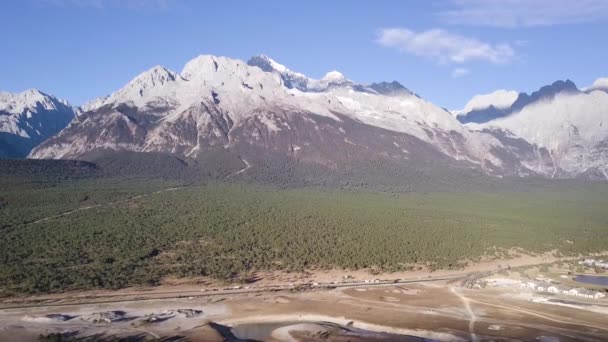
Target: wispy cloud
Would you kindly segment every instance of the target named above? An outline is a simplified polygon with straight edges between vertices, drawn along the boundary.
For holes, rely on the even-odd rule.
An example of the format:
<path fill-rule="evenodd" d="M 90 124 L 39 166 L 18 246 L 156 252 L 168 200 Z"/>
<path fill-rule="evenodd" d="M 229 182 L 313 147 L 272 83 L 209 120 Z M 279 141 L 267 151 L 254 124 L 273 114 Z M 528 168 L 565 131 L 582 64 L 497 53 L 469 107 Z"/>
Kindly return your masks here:
<path fill-rule="evenodd" d="M 449 9 L 438 13 L 441 20 L 450 24 L 502 27 L 512 28 L 519 27 L 544 26 L 562 24 L 582 23 L 608 19 L 608 1 L 604 0 L 449 0 Z"/>
<path fill-rule="evenodd" d="M 47 6 L 62 7 L 68 7 L 91 8 L 97 9 L 114 8 L 123 8 L 140 9 L 144 8 L 161 9 L 167 9 L 178 0 L 37 0 L 39 4 Z"/>
<path fill-rule="evenodd" d="M 448 64 L 452 63 L 456 64 L 474 61 L 483 61 L 498 64 L 507 63 L 511 61 L 515 58 L 515 52 L 509 44 L 492 44 L 480 41 L 480 40 L 448 32 L 441 29 L 434 29 L 422 32 L 415 32 L 411 30 L 403 28 L 388 28 L 379 30 L 377 39 L 377 43 L 383 46 L 396 49 L 403 52 L 431 59 L 441 64 Z"/>
<path fill-rule="evenodd" d="M 463 68 L 456 68 L 452 70 L 451 76 L 454 78 L 460 78 L 466 76 L 470 73 L 469 69 Z"/>

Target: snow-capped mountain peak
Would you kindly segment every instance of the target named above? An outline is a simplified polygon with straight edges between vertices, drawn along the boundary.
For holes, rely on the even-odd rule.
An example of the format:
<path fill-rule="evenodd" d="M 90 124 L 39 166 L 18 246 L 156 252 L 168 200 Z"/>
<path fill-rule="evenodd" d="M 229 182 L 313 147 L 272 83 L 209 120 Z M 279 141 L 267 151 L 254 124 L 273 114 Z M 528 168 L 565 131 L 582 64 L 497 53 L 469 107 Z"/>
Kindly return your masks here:
<path fill-rule="evenodd" d="M 29 89 L 20 93 L 0 92 L 0 157 L 22 157 L 28 154 L 32 148 L 50 136 L 58 132 L 66 126 L 75 115 L 75 111 L 67 101 L 58 99 L 35 89 Z"/>
<path fill-rule="evenodd" d="M 284 115 L 321 116 L 339 123 L 342 118 L 408 135 L 436 147 L 440 152 L 457 159 L 463 158 L 481 164 L 483 159 L 489 159 L 494 166 L 501 162 L 488 153 L 491 146 L 484 146 L 483 141 L 488 138 L 479 134 L 471 135 L 446 111 L 414 95 L 397 82 L 382 82 L 369 85 L 355 84 L 338 71 L 331 71 L 319 80 L 309 78 L 288 68 L 266 56 L 253 57 L 248 63 L 235 59 L 206 55 L 201 55 L 187 62 L 180 75 L 162 67 L 155 67 L 141 74 L 112 94 L 84 106 L 85 114 L 78 118 L 78 122 L 60 134 L 54 143 L 44 144 L 31 153 L 33 157 L 50 158 L 77 156 L 93 148 L 131 149 L 138 151 L 180 151 L 186 156 L 195 155 L 202 148 L 200 140 L 193 139 L 191 135 L 219 140 L 228 147 L 230 140 L 224 140 L 238 127 L 252 124 L 252 120 L 260 120 L 256 129 L 264 128 L 277 133 L 287 126 Z M 110 137 L 97 138 L 99 127 L 106 127 L 104 134 L 115 134 L 116 142 L 110 143 Z M 87 127 L 85 134 L 78 126 Z M 185 129 L 189 138 L 183 136 Z"/>
<path fill-rule="evenodd" d="M 0 92 L 0 111 L 11 113 L 20 113 L 26 110 L 34 110 L 37 108 L 42 108 L 48 110 L 56 109 L 58 103 L 69 107 L 69 103 L 65 100 L 55 98 L 36 89 L 28 89 L 20 93 L 16 93 Z"/>
<path fill-rule="evenodd" d="M 176 73 L 165 68 L 161 66 L 156 66 L 139 75 L 129 82 L 125 88 L 131 89 L 132 91 L 136 93 L 140 96 L 144 96 L 144 93 L 150 89 L 158 87 L 162 87 L 170 82 L 174 82 L 180 76 Z"/>
<path fill-rule="evenodd" d="M 97 109 L 108 104 L 120 102 L 131 102 L 135 104 L 144 104 L 148 101 L 150 97 L 162 95 L 162 89 L 168 84 L 174 82 L 178 79 L 182 79 L 180 75 L 161 66 L 155 66 L 150 69 L 138 75 L 119 90 L 112 94 L 95 99 L 81 106 L 80 110 L 84 112 Z"/>
<path fill-rule="evenodd" d="M 210 79 L 212 74 L 218 72 L 222 68 L 226 68 L 226 62 L 230 60 L 226 57 L 222 57 L 210 55 L 199 55 L 186 63 L 180 75 L 186 80 L 198 79 L 206 77 Z"/>
<path fill-rule="evenodd" d="M 145 84 L 150 83 L 154 86 L 157 84 L 162 85 L 166 83 L 171 81 L 175 81 L 178 76 L 175 72 L 169 70 L 162 66 L 158 65 L 137 76 L 132 82 L 133 83 Z"/>

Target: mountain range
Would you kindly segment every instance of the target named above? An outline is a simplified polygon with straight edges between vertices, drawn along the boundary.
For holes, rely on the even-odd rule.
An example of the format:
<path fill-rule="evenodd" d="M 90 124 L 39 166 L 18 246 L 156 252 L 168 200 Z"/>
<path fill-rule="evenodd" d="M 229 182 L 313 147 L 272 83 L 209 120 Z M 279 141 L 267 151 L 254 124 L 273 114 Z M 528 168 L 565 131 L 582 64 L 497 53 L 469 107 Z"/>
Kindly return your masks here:
<path fill-rule="evenodd" d="M 41 159 L 78 159 L 116 163 L 117 158 L 129 161 L 139 158 L 171 158 L 169 165 L 197 165 L 206 176 L 249 178 L 272 182 L 314 182 L 319 179 L 330 182 L 380 182 L 389 187 L 396 184 L 457 182 L 487 177 L 527 177 L 608 179 L 608 131 L 603 121 L 608 117 L 608 82 L 601 78 L 591 87 L 581 90 L 569 80 L 556 82 L 530 94 L 504 90 L 474 97 L 461 112 L 452 113 L 424 99 L 397 82 L 358 84 L 335 70 L 316 80 L 291 70 L 266 56 L 255 56 L 247 62 L 231 58 L 203 55 L 188 62 L 180 73 L 158 66 L 140 74 L 121 89 L 76 108 L 43 93 L 36 96 L 1 94 L 0 99 L 0 129 L 3 133 L 0 148 L 2 156 Z"/>
<path fill-rule="evenodd" d="M 456 117 L 470 129 L 491 134 L 503 141 L 519 139 L 534 147 L 539 161 L 535 163 L 527 163 L 525 166 L 539 174 L 553 178 L 567 178 L 578 177 L 598 179 L 608 179 L 608 130 L 605 124 L 608 118 L 608 94 L 607 79 L 598 79 L 590 88 L 580 89 L 571 81 L 558 81 L 530 94 L 522 93 L 513 98 L 511 103 L 505 103 L 504 91 L 486 95 L 486 98 L 494 98 L 483 105 L 461 113 Z"/>

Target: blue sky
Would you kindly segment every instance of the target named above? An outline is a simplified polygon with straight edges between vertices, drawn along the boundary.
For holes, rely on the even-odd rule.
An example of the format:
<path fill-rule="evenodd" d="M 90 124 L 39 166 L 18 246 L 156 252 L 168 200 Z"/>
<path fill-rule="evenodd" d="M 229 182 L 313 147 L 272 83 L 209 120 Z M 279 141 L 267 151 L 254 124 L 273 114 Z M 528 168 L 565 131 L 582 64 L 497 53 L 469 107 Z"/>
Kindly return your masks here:
<path fill-rule="evenodd" d="M 187 61 L 199 54 L 222 55 L 245 60 L 254 55 L 265 53 L 293 70 L 318 78 L 331 70 L 338 70 L 354 81 L 364 83 L 396 80 L 422 96 L 449 109 L 461 108 L 473 95 L 503 88 L 529 92 L 558 79 L 570 78 L 581 87 L 589 85 L 597 78 L 608 76 L 608 0 L 472 0 L 400 1 L 234 1 L 141 0 L 9 0 L 0 2 L 0 30 L 3 34 L 0 52 L 0 90 L 13 92 L 36 88 L 78 104 L 118 89 L 139 73 L 158 64 L 179 72 Z"/>

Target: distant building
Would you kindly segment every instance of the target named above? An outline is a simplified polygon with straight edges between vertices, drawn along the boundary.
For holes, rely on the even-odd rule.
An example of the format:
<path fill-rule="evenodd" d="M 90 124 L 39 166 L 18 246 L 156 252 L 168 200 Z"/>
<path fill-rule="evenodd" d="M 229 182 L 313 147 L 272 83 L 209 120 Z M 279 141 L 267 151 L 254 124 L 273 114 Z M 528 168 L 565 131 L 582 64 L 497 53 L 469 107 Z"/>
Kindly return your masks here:
<path fill-rule="evenodd" d="M 578 288 L 574 289 L 571 289 L 568 293 L 575 296 L 585 298 L 594 298 L 596 292 L 595 291 L 591 291 L 584 288 Z"/>
<path fill-rule="evenodd" d="M 529 289 L 539 292 L 545 292 L 555 294 L 559 294 L 584 298 L 591 299 L 598 299 L 605 298 L 606 294 L 602 292 L 594 291 L 589 290 L 585 288 L 572 288 L 565 286 L 552 283 L 544 282 L 520 281 L 518 285 L 522 288 Z"/>

